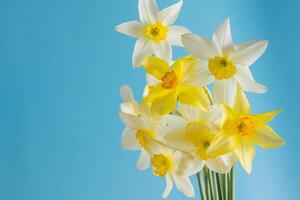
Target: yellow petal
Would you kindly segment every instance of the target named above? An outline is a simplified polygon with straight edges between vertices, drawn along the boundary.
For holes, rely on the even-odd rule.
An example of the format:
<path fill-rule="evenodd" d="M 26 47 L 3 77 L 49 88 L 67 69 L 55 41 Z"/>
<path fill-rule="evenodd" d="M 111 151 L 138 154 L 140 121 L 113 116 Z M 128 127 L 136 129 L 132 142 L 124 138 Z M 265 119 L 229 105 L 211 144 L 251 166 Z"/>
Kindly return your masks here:
<path fill-rule="evenodd" d="M 172 64 L 172 69 L 176 74 L 179 80 L 183 80 L 182 79 L 184 75 L 187 71 L 191 70 L 191 68 L 195 68 L 195 65 L 198 61 L 198 59 L 194 57 L 190 56 L 185 56 L 187 57 L 183 57 L 175 61 L 173 65 Z"/>
<path fill-rule="evenodd" d="M 184 152 L 190 152 L 194 150 L 195 150 L 195 146 L 191 143 L 190 142 L 185 136 L 183 131 L 177 130 L 179 131 L 173 131 L 168 133 L 165 138 L 165 141 L 169 146 L 177 149 Z"/>
<path fill-rule="evenodd" d="M 143 104 L 151 105 L 154 100 L 163 96 L 166 96 L 168 94 L 169 90 L 166 90 L 161 87 L 159 83 L 158 85 L 153 86 L 149 86 L 148 89 L 149 89 L 148 94 L 148 95 L 143 98 L 142 103 Z"/>
<path fill-rule="evenodd" d="M 165 95 L 155 99 L 152 103 L 151 107 L 151 111 L 153 115 L 153 116 L 158 117 L 162 115 L 167 114 L 174 111 L 176 107 L 176 102 L 177 98 L 176 94 L 174 90 L 171 90 Z"/>
<path fill-rule="evenodd" d="M 264 124 L 268 123 L 279 113 L 283 111 L 284 110 L 278 109 L 280 110 L 275 110 L 273 111 L 260 114 L 256 114 L 250 115 L 254 118 L 255 122 L 255 123 Z"/>
<path fill-rule="evenodd" d="M 178 94 L 179 92 L 178 99 L 180 103 L 196 106 L 203 110 L 205 110 L 209 108 L 210 102 L 209 98 L 206 93 L 203 87 L 199 87 L 187 86 L 181 85 L 178 89 Z"/>
<path fill-rule="evenodd" d="M 221 104 L 220 107 L 222 109 L 223 113 L 221 119 L 221 129 L 230 129 L 234 126 L 235 120 L 237 116 L 234 110 L 229 107 L 229 106 L 225 104 Z"/>
<path fill-rule="evenodd" d="M 235 138 L 233 136 L 227 135 L 220 133 L 221 134 L 217 134 L 214 139 L 211 143 L 207 150 L 207 153 L 212 157 L 218 157 L 218 156 L 226 154 L 233 151 L 234 149 L 235 142 Z"/>
<path fill-rule="evenodd" d="M 283 139 L 270 127 L 266 125 L 264 125 L 256 128 L 254 134 L 253 133 L 254 141 L 255 143 L 264 148 L 268 148 L 281 147 L 285 143 Z"/>
<path fill-rule="evenodd" d="M 247 114 L 250 113 L 250 106 L 248 100 L 241 87 L 239 85 L 237 88 L 237 92 L 235 100 L 234 109 L 237 113 L 243 114 Z"/>
<path fill-rule="evenodd" d="M 253 142 L 249 138 L 249 137 L 244 136 L 246 137 L 241 137 L 236 144 L 235 153 L 237 156 L 242 166 L 246 171 L 249 175 L 251 173 L 252 165 L 255 153 L 255 150 Z"/>
<path fill-rule="evenodd" d="M 151 56 L 149 56 L 144 59 L 141 64 L 145 69 L 147 73 L 152 75 L 158 79 L 159 81 L 161 78 L 165 73 L 166 72 L 170 70 L 170 68 L 167 62 L 157 57 Z"/>

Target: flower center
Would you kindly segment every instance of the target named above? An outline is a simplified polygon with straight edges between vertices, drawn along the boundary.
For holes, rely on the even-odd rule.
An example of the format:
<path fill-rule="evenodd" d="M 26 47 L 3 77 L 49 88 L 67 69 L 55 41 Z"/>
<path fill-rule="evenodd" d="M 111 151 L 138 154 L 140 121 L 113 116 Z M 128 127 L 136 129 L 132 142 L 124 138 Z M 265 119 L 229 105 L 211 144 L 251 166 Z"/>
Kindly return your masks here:
<path fill-rule="evenodd" d="M 175 72 L 173 71 L 169 71 L 167 72 L 163 75 L 161 79 L 162 83 L 162 85 L 161 83 L 162 88 L 166 89 L 170 89 L 175 87 L 177 84 L 177 77 Z"/>
<path fill-rule="evenodd" d="M 159 176 L 164 176 L 169 172 L 172 170 L 174 164 L 172 158 L 170 156 L 166 156 L 162 154 L 155 154 L 152 158 L 151 162 L 152 164 L 154 173 Z"/>
<path fill-rule="evenodd" d="M 149 131 L 142 130 L 138 130 L 136 133 L 136 139 L 137 139 L 140 146 L 145 149 L 147 148 L 147 138 L 154 138 L 154 136 L 153 132 Z"/>
<path fill-rule="evenodd" d="M 214 137 L 214 134 L 210 132 L 209 128 L 205 122 L 203 121 L 199 121 L 197 122 L 193 122 L 188 124 L 186 128 L 186 135 L 185 135 L 188 140 L 195 145 L 196 150 L 196 154 L 203 160 L 207 160 L 209 157 L 209 155 L 207 153 L 207 149 L 209 146 Z"/>
<path fill-rule="evenodd" d="M 208 67 L 210 71 L 215 77 L 218 80 L 228 79 L 232 77 L 233 75 L 237 73 L 237 69 L 233 62 L 229 59 L 230 58 L 217 56 L 215 57 L 210 59 L 209 58 Z"/>
<path fill-rule="evenodd" d="M 146 27 L 144 31 L 145 36 L 149 39 L 153 41 L 158 42 L 167 38 L 168 28 L 169 27 L 164 26 L 159 20 L 157 23 L 151 24 L 147 26 Z"/>
<path fill-rule="evenodd" d="M 244 117 L 243 117 L 238 120 L 238 122 L 237 127 L 236 127 L 240 136 L 245 136 L 251 134 L 253 132 L 254 126 L 252 119 L 248 116 Z"/>

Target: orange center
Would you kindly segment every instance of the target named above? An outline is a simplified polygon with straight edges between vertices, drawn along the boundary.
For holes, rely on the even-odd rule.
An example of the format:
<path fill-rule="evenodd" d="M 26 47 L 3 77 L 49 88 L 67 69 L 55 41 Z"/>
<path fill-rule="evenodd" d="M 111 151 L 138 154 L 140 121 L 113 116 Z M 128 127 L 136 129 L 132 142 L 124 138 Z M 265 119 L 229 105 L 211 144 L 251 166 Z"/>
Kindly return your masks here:
<path fill-rule="evenodd" d="M 175 87 L 177 83 L 177 77 L 175 72 L 173 71 L 169 71 L 167 72 L 163 75 L 161 79 L 162 83 L 162 85 L 161 83 L 162 88 L 166 89 L 170 89 Z"/>
<path fill-rule="evenodd" d="M 237 127 L 237 128 L 239 135 L 244 136 L 248 135 L 252 133 L 254 128 L 254 125 L 251 118 L 248 116 L 244 116 L 246 117 L 241 117 L 238 122 Z"/>

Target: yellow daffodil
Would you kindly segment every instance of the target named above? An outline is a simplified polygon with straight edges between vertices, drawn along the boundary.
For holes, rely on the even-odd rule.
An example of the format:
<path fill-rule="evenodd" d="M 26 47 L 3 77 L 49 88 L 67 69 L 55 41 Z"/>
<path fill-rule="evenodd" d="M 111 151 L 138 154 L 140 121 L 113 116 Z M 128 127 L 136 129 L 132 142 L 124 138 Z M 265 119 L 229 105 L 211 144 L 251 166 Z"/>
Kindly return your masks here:
<path fill-rule="evenodd" d="M 145 69 L 147 73 L 151 75 L 157 79 L 157 84 L 149 86 L 147 94 L 142 101 L 142 103 L 151 106 L 151 110 L 153 113 L 157 113 L 161 115 L 166 114 L 171 112 L 175 110 L 177 98 L 180 103 L 188 104 L 193 105 L 206 109 L 210 103 L 205 90 L 203 87 L 199 86 L 199 69 L 197 65 L 197 59 L 191 57 L 187 57 L 181 58 L 175 61 L 171 67 L 169 65 L 166 61 L 156 57 L 151 56 L 143 59 L 142 65 Z"/>
<path fill-rule="evenodd" d="M 232 154 L 228 154 L 220 156 L 215 157 L 208 154 L 207 150 L 215 137 L 219 130 L 215 123 L 215 116 L 219 114 L 214 113 L 216 112 L 221 113 L 213 107 L 209 109 L 209 111 L 205 112 L 194 106 L 184 105 L 180 104 L 178 110 L 177 110 L 181 117 L 173 115 L 168 116 L 167 123 L 171 130 L 166 136 L 166 143 L 171 146 L 182 151 L 189 153 L 193 156 L 194 160 L 194 169 L 193 174 L 199 172 L 203 167 L 205 165 L 210 169 L 219 173 L 226 173 L 230 170 L 234 163 L 234 157 Z M 162 120 L 166 120 L 165 116 Z"/>
<path fill-rule="evenodd" d="M 178 190 L 184 194 L 188 197 L 194 197 L 194 191 L 193 186 L 189 179 L 190 172 L 189 172 L 192 167 L 193 163 L 192 157 L 188 154 L 179 151 L 175 151 L 164 144 L 160 144 L 159 148 L 156 148 L 152 155 L 151 159 L 151 163 L 154 175 L 162 177 L 165 177 L 166 183 L 166 187 L 162 197 L 165 198 L 169 195 L 173 187 L 173 182 L 174 182 Z"/>
<path fill-rule="evenodd" d="M 242 91 L 240 87 L 238 87 L 237 94 L 234 106 L 230 107 L 227 105 L 220 105 L 224 113 L 221 122 L 221 133 L 217 135 L 213 141 L 208 149 L 208 153 L 211 155 L 216 156 L 228 153 L 233 151 L 235 153 L 244 169 L 249 173 L 251 172 L 253 159 L 254 158 L 255 150 L 254 145 L 256 144 L 264 148 L 281 147 L 284 143 L 283 139 L 275 133 L 275 132 L 271 127 L 267 125 L 281 110 L 277 110 L 270 112 L 259 114 L 250 114 L 250 106 L 248 101 L 245 95 Z"/>
<path fill-rule="evenodd" d="M 256 93 L 261 93 L 266 92 L 266 88 L 262 85 L 256 82 L 253 77 L 249 67 L 251 65 L 263 54 L 267 47 L 268 42 L 264 40 L 248 42 L 238 45 L 234 45 L 232 40 L 229 19 L 226 19 L 216 30 L 211 39 L 207 39 L 197 35 L 189 33 L 182 35 L 182 41 L 184 46 L 189 52 L 193 56 L 200 58 L 201 61 L 200 66 L 202 70 L 200 78 L 204 86 L 214 82 L 214 96 L 217 103 L 222 103 L 233 106 L 236 90 L 238 84 L 242 87 L 244 91 Z"/>
<path fill-rule="evenodd" d="M 137 163 L 137 167 L 139 170 L 143 170 L 147 169 L 150 165 L 151 152 L 155 149 L 157 145 L 156 140 L 163 141 L 164 136 L 168 129 L 159 119 L 154 119 L 144 106 L 138 105 L 134 99 L 131 89 L 127 86 L 121 86 L 121 95 L 124 101 L 121 105 L 120 117 L 123 122 L 126 126 L 123 132 L 121 141 L 122 147 L 128 150 L 134 150 L 132 151 L 140 150 L 141 152 Z"/>
<path fill-rule="evenodd" d="M 136 21 L 132 21 L 120 24 L 115 29 L 117 31 L 132 37 L 137 38 L 132 58 L 133 66 L 139 66 L 144 58 L 154 53 L 157 56 L 166 60 L 170 62 L 172 58 L 172 52 L 171 45 L 182 46 L 181 39 L 182 34 L 190 32 L 189 30 L 182 26 L 172 25 L 178 17 L 180 11 L 183 4 L 183 0 L 160 11 L 155 0 L 139 0 L 139 8 L 140 22 Z"/>

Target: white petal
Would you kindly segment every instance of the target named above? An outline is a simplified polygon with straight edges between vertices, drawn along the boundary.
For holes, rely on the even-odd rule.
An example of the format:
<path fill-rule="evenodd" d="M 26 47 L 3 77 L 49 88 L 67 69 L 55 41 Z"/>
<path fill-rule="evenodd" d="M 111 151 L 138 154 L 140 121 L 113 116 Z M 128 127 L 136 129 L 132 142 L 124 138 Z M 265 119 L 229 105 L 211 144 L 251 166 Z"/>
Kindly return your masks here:
<path fill-rule="evenodd" d="M 136 103 L 137 102 L 123 102 L 122 104 L 121 102 L 120 108 L 122 113 L 130 114 L 131 115 L 138 116 L 139 113 L 138 106 Z"/>
<path fill-rule="evenodd" d="M 190 176 L 194 175 L 202 170 L 206 162 L 207 161 L 201 160 L 200 160 L 198 156 L 197 156 L 194 161 L 194 166 L 190 169 L 188 170 L 187 175 Z"/>
<path fill-rule="evenodd" d="M 234 101 L 236 94 L 237 82 L 235 77 L 232 77 L 234 78 L 223 80 L 215 80 L 214 85 L 214 95 L 215 99 L 218 104 L 226 104 L 232 107 L 234 103 Z"/>
<path fill-rule="evenodd" d="M 142 150 L 138 159 L 137 165 L 137 169 L 143 171 L 141 170 L 145 170 L 150 166 L 151 158 L 148 152 L 147 152 L 143 150 Z"/>
<path fill-rule="evenodd" d="M 115 27 L 115 30 L 126 35 L 136 38 L 140 37 L 143 33 L 143 30 L 145 26 L 141 23 L 137 21 L 130 21 L 121 24 Z"/>
<path fill-rule="evenodd" d="M 125 128 L 122 135 L 121 144 L 124 149 L 129 150 L 136 150 L 140 149 L 140 147 L 135 136 L 136 132 L 137 131 L 132 129 L 126 128 Z"/>
<path fill-rule="evenodd" d="M 201 59 L 207 60 L 219 54 L 216 45 L 211 40 L 204 38 L 203 38 L 200 36 L 191 33 L 187 33 L 182 36 L 182 42 L 184 46 L 189 52 L 191 55 L 197 57 Z"/>
<path fill-rule="evenodd" d="M 176 20 L 178 16 L 180 11 L 183 4 L 183 0 L 180 0 L 179 2 L 168 7 L 162 10 L 158 13 L 158 18 L 164 25 L 168 26 L 174 23 Z"/>
<path fill-rule="evenodd" d="M 162 124 L 157 124 L 154 129 L 154 131 L 156 135 L 157 138 L 155 138 L 161 142 L 164 142 L 164 139 L 168 132 L 169 134 L 169 132 L 173 130 L 169 128 L 171 127 L 169 127 L 167 126 L 161 123 Z"/>
<path fill-rule="evenodd" d="M 179 176 L 173 175 L 174 181 L 176 186 L 179 191 L 186 195 L 186 196 L 191 198 L 195 196 L 194 193 L 193 185 L 192 184 L 187 176 Z"/>
<path fill-rule="evenodd" d="M 264 86 L 260 84 L 255 81 L 249 68 L 250 67 L 242 66 L 240 67 L 238 67 L 238 72 L 236 76 L 238 81 L 238 82 L 244 91 L 256 93 L 263 93 L 267 91 L 267 88 Z"/>
<path fill-rule="evenodd" d="M 208 159 L 206 163 L 206 166 L 210 169 L 218 173 L 225 173 L 229 172 L 231 168 L 228 167 L 222 159 L 218 158 L 213 158 L 215 159 Z"/>
<path fill-rule="evenodd" d="M 147 24 L 156 22 L 157 20 L 158 11 L 158 7 L 156 1 L 157 0 L 139 0 L 139 4 L 138 4 L 140 19 L 142 22 Z"/>
<path fill-rule="evenodd" d="M 193 166 L 194 165 L 194 161 L 193 157 L 189 154 L 188 153 L 184 153 L 180 151 L 177 150 L 173 155 L 173 161 L 175 166 L 172 172 L 179 176 L 182 176 L 187 175 L 190 170 Z"/>
<path fill-rule="evenodd" d="M 164 60 L 169 63 L 172 61 L 172 50 L 170 44 L 166 41 L 160 41 L 162 42 L 153 43 L 154 52 L 156 56 Z"/>
<path fill-rule="evenodd" d="M 125 101 L 134 101 L 134 98 L 133 93 L 131 89 L 128 85 L 122 85 L 120 89 L 120 94 L 123 100 L 123 101 L 127 102 Z"/>
<path fill-rule="evenodd" d="M 265 40 L 261 40 L 259 41 L 254 41 L 242 44 L 235 46 L 235 52 L 231 55 L 231 59 L 237 64 L 241 65 L 248 66 L 252 65 L 265 51 L 268 45 L 268 42 Z"/>
<path fill-rule="evenodd" d="M 230 26 L 230 21 L 228 17 L 217 29 L 213 35 L 213 39 L 216 43 L 221 53 L 222 51 L 223 55 L 230 55 L 234 50 L 234 48 L 232 40 Z"/>
<path fill-rule="evenodd" d="M 178 111 L 183 117 L 189 121 L 197 121 L 204 118 L 206 115 L 201 110 L 194 106 L 179 103 L 178 106 Z"/>
<path fill-rule="evenodd" d="M 145 124 L 139 117 L 132 115 L 120 112 L 120 114 L 119 114 L 121 119 L 126 126 L 127 127 L 138 130 L 140 129 L 144 129 L 146 127 Z"/>
<path fill-rule="evenodd" d="M 166 185 L 165 190 L 162 196 L 164 199 L 167 198 L 167 197 L 171 191 L 173 187 L 173 183 L 171 178 L 169 174 L 166 174 L 165 178 L 166 182 Z"/>
<path fill-rule="evenodd" d="M 140 64 L 143 60 L 144 58 L 152 54 L 153 53 L 153 49 L 152 46 L 151 41 L 150 41 L 145 38 L 141 38 L 136 41 L 133 54 L 132 63 L 133 61 L 133 66 L 136 67 L 140 66 Z"/>
<path fill-rule="evenodd" d="M 215 104 L 211 106 L 208 111 L 208 121 L 216 125 L 219 125 L 221 121 L 222 113 L 222 109 L 216 104 Z"/>
<path fill-rule="evenodd" d="M 169 28 L 168 33 L 168 40 L 171 45 L 179 46 L 182 47 L 183 45 L 181 40 L 181 36 L 186 33 L 191 33 L 189 32 L 191 31 L 186 28 L 182 26 L 174 25 L 169 27 L 167 28 Z"/>
<path fill-rule="evenodd" d="M 186 71 L 184 80 L 183 81 L 184 84 L 188 85 L 199 86 L 203 86 L 208 85 L 213 82 L 214 78 L 214 77 L 209 70 L 207 61 L 200 61 L 197 63 L 197 67 L 192 69 L 190 68 Z"/>
<path fill-rule="evenodd" d="M 229 153 L 221 156 L 220 157 L 224 162 L 230 169 L 234 166 L 237 160 L 237 158 L 235 154 L 233 153 Z"/>
<path fill-rule="evenodd" d="M 165 115 L 161 117 L 161 121 L 167 126 L 171 129 L 174 130 L 180 130 L 184 128 L 185 128 L 185 127 L 187 123 L 183 118 L 175 115 L 173 115 L 167 114 L 169 115 Z"/>

